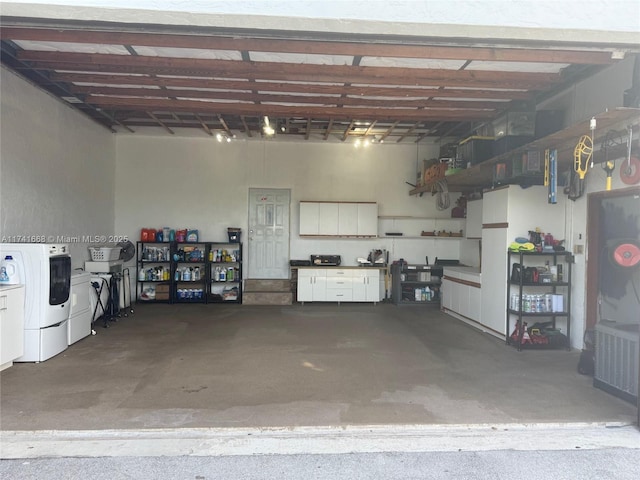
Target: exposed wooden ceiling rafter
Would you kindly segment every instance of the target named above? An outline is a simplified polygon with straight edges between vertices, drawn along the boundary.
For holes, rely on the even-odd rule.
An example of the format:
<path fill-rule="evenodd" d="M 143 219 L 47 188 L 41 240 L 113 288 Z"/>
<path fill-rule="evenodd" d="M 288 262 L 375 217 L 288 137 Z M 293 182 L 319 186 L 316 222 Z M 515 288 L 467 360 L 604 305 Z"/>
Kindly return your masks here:
<path fill-rule="evenodd" d="M 333 118 L 330 118 L 324 134 L 323 139 L 326 140 L 328 139 L 332 129 L 334 120 Z"/>
<path fill-rule="evenodd" d="M 240 117 L 244 130 L 244 131 L 250 139 L 252 137 L 252 133 L 246 121 L 246 119 L 244 115 L 241 115 Z"/>
<path fill-rule="evenodd" d="M 351 121 L 348 126 L 345 130 L 343 134 L 342 139 L 343 143 L 347 138 L 349 134 L 355 123 L 355 120 L 351 120 Z"/>
<path fill-rule="evenodd" d="M 433 86 L 435 82 L 459 87 L 473 85 L 477 88 L 540 88 L 551 85 L 561 79 L 560 75 L 552 73 L 472 70 L 458 70 L 394 67 L 375 67 L 361 66 L 300 64 L 265 62 L 241 62 L 230 60 L 217 60 L 193 58 L 157 57 L 105 54 L 93 54 L 70 52 L 17 51 L 18 60 L 29 62 L 36 68 L 62 70 L 91 71 L 113 71 L 126 73 L 184 75 L 194 76 L 205 75 L 213 75 L 220 77 L 274 80 L 364 83 Z"/>
<path fill-rule="evenodd" d="M 207 134 L 207 135 L 212 136 L 213 134 L 210 128 L 209 127 L 202 119 L 197 113 L 194 113 L 195 118 L 199 121 L 202 126 L 202 127 Z"/>
<path fill-rule="evenodd" d="M 344 106 L 365 106 L 395 108 L 400 107 L 408 108 L 431 107 L 435 108 L 474 109 L 502 109 L 508 106 L 508 102 L 496 102 L 480 100 L 441 100 L 419 99 L 406 100 L 402 99 L 386 99 L 382 100 L 358 97 L 352 98 L 343 98 L 323 96 L 319 97 L 313 97 L 306 95 L 279 95 L 227 92 L 186 89 L 171 89 L 167 90 L 142 88 L 81 86 L 70 86 L 70 91 L 79 94 L 86 94 L 112 96 L 126 96 L 146 98 L 150 97 L 161 98 L 175 98 L 179 97 L 193 99 L 237 100 L 238 102 L 255 103 L 269 102 L 274 103 L 290 103 L 328 105 L 336 105 L 340 103 Z"/>
<path fill-rule="evenodd" d="M 466 110 L 432 109 L 393 109 L 393 111 L 362 108 L 349 108 L 337 109 L 329 107 L 303 106 L 259 105 L 188 100 L 154 99 L 123 97 L 112 97 L 89 95 L 84 99 L 89 104 L 104 108 L 116 108 L 128 110 L 143 110 L 151 107 L 157 110 L 178 111 L 210 112 L 214 110 L 223 114 L 244 115 L 269 115 L 278 117 L 295 116 L 303 115 L 309 117 L 318 117 L 323 119 L 356 117 L 392 121 L 396 118 L 401 118 L 406 120 L 445 119 L 453 121 L 472 118 L 479 120 L 492 118 L 494 112 L 483 110 L 470 111 Z"/>
<path fill-rule="evenodd" d="M 231 50 L 309 54 L 342 55 L 407 58 L 429 58 L 447 60 L 465 60 L 519 62 L 568 63 L 599 64 L 604 65 L 613 63 L 610 52 L 594 51 L 575 49 L 512 48 L 486 47 L 396 44 L 377 42 L 352 42 L 281 39 L 229 37 L 210 35 L 188 35 L 149 33 L 116 32 L 93 30 L 87 30 L 10 27 L 4 27 L 0 33 L 2 39 L 100 44 L 134 45 L 154 47 L 165 47 L 214 50 Z"/>
<path fill-rule="evenodd" d="M 305 134 L 305 139 L 308 140 L 310 136 L 311 132 L 311 124 L 312 122 L 311 118 L 308 118 L 307 120 Z"/>
<path fill-rule="evenodd" d="M 344 141 L 351 135 L 417 142 L 449 136 L 461 138 L 474 126 L 489 124 L 502 113 L 517 106 L 527 108 L 620 60 L 612 57 L 613 42 L 603 46 L 583 43 L 578 39 L 546 45 L 533 41 L 485 40 L 481 46 L 461 37 L 401 36 L 305 33 L 277 30 L 224 29 L 209 27 L 110 24 L 79 21 L 73 24 L 62 21 L 2 17 L 2 63 L 112 131 L 124 129 L 133 132 L 132 126 L 160 126 L 173 134 L 175 127 L 201 129 L 209 135 L 222 128 L 227 135 L 243 131 L 248 138 L 261 133 L 263 116 L 269 116 L 279 134 L 328 140 L 332 137 Z M 615 44 L 626 52 L 640 51 L 640 46 Z"/>
<path fill-rule="evenodd" d="M 195 88 L 205 89 L 238 90 L 248 92 L 254 89 L 263 92 L 278 92 L 331 95 L 347 95 L 371 97 L 379 96 L 388 97 L 426 97 L 439 96 L 451 98 L 470 98 L 504 100 L 527 100 L 531 98 L 531 93 L 523 90 L 495 90 L 443 88 L 426 87 L 422 88 L 378 86 L 352 86 L 348 87 L 323 83 L 289 83 L 261 81 L 254 84 L 247 81 L 164 77 L 157 77 L 99 74 L 75 73 L 55 73 L 51 73 L 51 81 L 75 83 L 96 83 L 120 85 L 134 85 Z"/>
<path fill-rule="evenodd" d="M 229 127 L 225 121 L 221 114 L 217 114 L 217 117 L 225 132 L 230 136 L 232 136 L 233 135 Z"/>
<path fill-rule="evenodd" d="M 173 135 L 175 132 L 169 127 L 153 113 L 151 112 L 147 112 L 148 116 L 154 120 L 155 121 L 169 133 Z"/>
<path fill-rule="evenodd" d="M 381 141 L 386 139 L 396 127 L 400 122 L 399 121 L 395 121 L 382 135 L 380 139 Z"/>
<path fill-rule="evenodd" d="M 417 122 L 411 127 L 402 135 L 396 140 L 396 144 L 400 142 L 409 135 L 416 129 L 418 128 L 421 123 L 422 122 Z"/>

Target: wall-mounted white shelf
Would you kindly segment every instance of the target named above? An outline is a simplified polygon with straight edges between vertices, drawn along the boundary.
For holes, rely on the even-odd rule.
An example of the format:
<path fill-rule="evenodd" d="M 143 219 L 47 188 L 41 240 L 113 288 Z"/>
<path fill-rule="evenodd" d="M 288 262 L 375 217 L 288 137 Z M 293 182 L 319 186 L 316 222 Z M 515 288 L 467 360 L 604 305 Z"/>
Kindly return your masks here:
<path fill-rule="evenodd" d="M 423 235 L 418 236 L 392 235 L 382 235 L 377 238 L 405 239 L 419 239 L 424 240 L 428 239 L 439 240 L 460 240 L 466 238 L 462 236 L 445 236 Z"/>
<path fill-rule="evenodd" d="M 466 219 L 462 218 L 449 218 L 451 217 L 438 218 L 423 216 L 397 215 L 378 215 L 378 236 L 385 238 L 410 239 L 437 239 L 435 240 L 445 239 L 450 240 L 464 238 L 463 236 L 458 237 L 441 235 L 422 235 L 422 232 L 438 232 L 442 231 L 447 232 L 458 233 L 464 229 Z M 389 232 L 397 233 L 401 233 L 404 235 L 388 235 Z"/>

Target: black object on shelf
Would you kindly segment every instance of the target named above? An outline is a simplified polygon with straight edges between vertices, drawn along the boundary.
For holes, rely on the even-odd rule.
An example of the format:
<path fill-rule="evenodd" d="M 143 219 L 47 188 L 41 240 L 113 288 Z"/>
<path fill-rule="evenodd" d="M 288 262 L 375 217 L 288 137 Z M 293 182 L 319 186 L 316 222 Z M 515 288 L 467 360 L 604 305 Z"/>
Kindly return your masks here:
<path fill-rule="evenodd" d="M 523 349 L 533 349 L 570 348 L 571 306 L 571 280 L 574 257 L 570 252 L 563 251 L 545 252 L 508 251 L 507 274 L 506 343 L 515 346 L 519 351 Z M 566 335 L 556 327 L 557 318 L 564 318 L 566 322 Z M 541 275 L 538 270 L 543 267 L 546 271 L 547 266 L 554 273 Z M 548 262 L 544 265 L 535 265 L 532 259 Z"/>

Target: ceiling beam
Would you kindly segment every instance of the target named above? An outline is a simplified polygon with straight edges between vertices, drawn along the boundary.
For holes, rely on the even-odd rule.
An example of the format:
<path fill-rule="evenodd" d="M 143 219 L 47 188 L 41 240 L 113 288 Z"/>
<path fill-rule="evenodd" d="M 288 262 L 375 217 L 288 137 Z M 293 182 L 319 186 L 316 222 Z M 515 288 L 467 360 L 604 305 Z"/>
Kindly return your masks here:
<path fill-rule="evenodd" d="M 233 135 L 228 125 L 220 113 L 219 115 L 218 113 L 217 117 L 226 133 L 230 136 L 232 136 Z"/>
<path fill-rule="evenodd" d="M 385 139 L 390 135 L 395 128 L 400 122 L 399 121 L 395 121 L 382 135 L 380 140 L 384 140 Z"/>
<path fill-rule="evenodd" d="M 200 49 L 211 50 L 231 50 L 304 54 L 340 55 L 407 58 L 427 58 L 451 60 L 562 63 L 597 64 L 605 65 L 613 63 L 610 52 L 557 48 L 541 49 L 428 45 L 402 44 L 386 42 L 349 42 L 256 38 L 243 38 L 239 36 L 190 35 L 118 32 L 82 29 L 11 27 L 4 26 L 0 31 L 1 39 L 97 44 L 127 45 Z"/>
<path fill-rule="evenodd" d="M 332 118 L 363 118 L 369 120 L 382 120 L 393 121 L 398 119 L 411 120 L 471 120 L 486 120 L 494 117 L 494 112 L 486 110 L 408 109 L 392 109 L 384 110 L 372 108 L 346 108 L 338 109 L 330 107 L 302 106 L 264 105 L 198 101 L 194 100 L 148 99 L 143 98 L 111 97 L 88 95 L 85 100 L 89 104 L 102 108 L 109 107 L 131 110 L 147 110 L 151 108 L 156 110 L 200 112 L 257 116 L 268 115 L 276 117 L 301 116 L 327 119 Z"/>
<path fill-rule="evenodd" d="M 369 135 L 375 126 L 377 122 L 377 120 L 374 120 L 369 126 L 365 132 L 364 135 L 365 137 Z"/>
<path fill-rule="evenodd" d="M 161 126 L 169 133 L 173 135 L 175 132 L 162 121 L 151 112 L 147 112 L 148 116 L 158 123 Z"/>
<path fill-rule="evenodd" d="M 214 135 L 209 127 L 202 119 L 197 113 L 194 113 L 195 118 L 197 119 L 206 133 L 210 136 Z"/>
<path fill-rule="evenodd" d="M 332 118 L 330 118 L 326 129 L 324 135 L 324 140 L 327 140 L 331 132 L 333 125 L 334 119 Z"/>
<path fill-rule="evenodd" d="M 244 130 L 248 137 L 252 138 L 252 134 L 250 129 L 246 121 L 246 119 L 244 115 L 241 115 L 240 117 Z"/>
<path fill-rule="evenodd" d="M 400 142 L 414 131 L 422 122 L 417 122 L 411 127 L 395 141 L 398 143 Z"/>
<path fill-rule="evenodd" d="M 438 69 L 377 67 L 342 65 L 322 65 L 267 62 L 248 62 L 228 60 L 120 55 L 65 52 L 29 51 L 18 51 L 17 56 L 20 61 L 32 62 L 35 68 L 52 68 L 60 70 L 71 70 L 116 71 L 126 73 L 167 74 L 197 76 L 205 74 L 220 77 L 276 80 L 341 82 L 375 84 L 421 85 L 428 86 L 441 83 L 453 86 L 473 86 L 487 88 L 512 87 L 522 89 L 549 86 L 562 80 L 561 75 L 554 73 Z"/>
<path fill-rule="evenodd" d="M 307 120 L 305 134 L 305 140 L 308 140 L 311 132 L 311 127 L 312 119 L 309 117 Z"/>
<path fill-rule="evenodd" d="M 436 130 L 446 122 L 439 122 L 435 125 L 427 130 L 428 131 L 420 135 L 416 138 L 415 143 L 418 143 L 423 139 L 428 136 L 432 133 L 438 131 Z"/>
<path fill-rule="evenodd" d="M 496 90 L 443 88 L 424 88 L 372 86 L 346 86 L 312 83 L 258 82 L 254 84 L 247 81 L 162 77 L 151 77 L 132 75 L 119 75 L 76 73 L 52 73 L 50 77 L 53 82 L 85 83 L 138 85 L 164 87 L 183 87 L 249 91 L 256 90 L 263 92 L 276 92 L 336 95 L 344 94 L 358 96 L 411 97 L 430 97 L 434 96 L 452 98 L 467 98 L 471 97 L 480 99 L 529 100 L 533 95 L 523 90 Z"/>
<path fill-rule="evenodd" d="M 351 120 L 342 137 L 342 141 L 345 142 L 355 122 L 355 120 Z"/>
<path fill-rule="evenodd" d="M 459 100 L 431 100 L 375 99 L 356 97 L 343 98 L 322 96 L 316 97 L 297 95 L 276 95 L 233 92 L 221 92 L 217 91 L 172 89 L 167 90 L 144 88 L 110 87 L 78 86 L 68 87 L 73 93 L 114 96 L 127 96 L 147 98 L 151 97 L 158 98 L 176 98 L 233 100 L 252 103 L 260 102 L 332 105 L 337 105 L 338 101 L 347 106 L 365 106 L 395 108 L 418 108 L 422 107 L 445 108 L 485 109 L 503 109 L 509 106 L 509 102 L 499 101 Z"/>

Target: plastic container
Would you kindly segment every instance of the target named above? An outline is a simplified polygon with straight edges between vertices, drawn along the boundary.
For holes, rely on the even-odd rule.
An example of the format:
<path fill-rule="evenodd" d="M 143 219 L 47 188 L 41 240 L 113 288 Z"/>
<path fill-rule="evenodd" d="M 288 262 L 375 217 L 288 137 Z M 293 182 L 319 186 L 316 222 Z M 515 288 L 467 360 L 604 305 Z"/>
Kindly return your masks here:
<path fill-rule="evenodd" d="M 199 238 L 199 234 L 197 229 L 189 229 L 191 230 L 187 230 L 186 239 L 187 242 L 189 242 L 193 243 L 198 242 Z"/>
<path fill-rule="evenodd" d="M 119 259 L 122 248 L 120 247 L 88 247 L 91 257 L 91 261 L 111 261 Z"/>
<path fill-rule="evenodd" d="M 7 255 L 0 263 L 0 283 L 5 285 L 12 284 L 20 284 L 20 277 L 17 263 L 11 255 Z"/>

